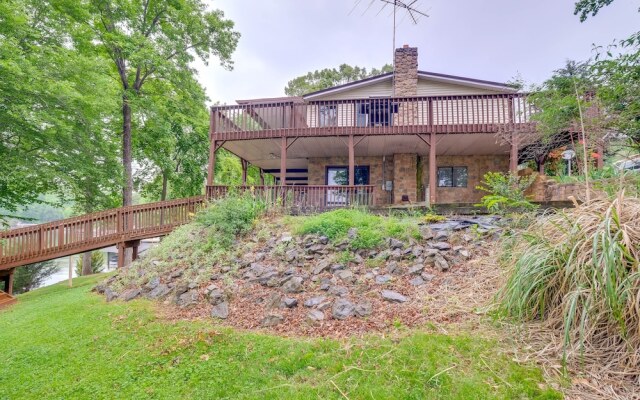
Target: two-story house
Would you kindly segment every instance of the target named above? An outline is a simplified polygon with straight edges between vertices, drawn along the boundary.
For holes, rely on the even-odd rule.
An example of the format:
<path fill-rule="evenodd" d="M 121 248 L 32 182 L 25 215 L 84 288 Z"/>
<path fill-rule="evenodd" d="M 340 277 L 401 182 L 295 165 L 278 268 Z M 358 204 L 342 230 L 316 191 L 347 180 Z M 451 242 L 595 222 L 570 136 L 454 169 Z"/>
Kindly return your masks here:
<path fill-rule="evenodd" d="M 533 110 L 524 97 L 507 84 L 422 71 L 418 67 L 418 49 L 406 46 L 395 50 L 394 72 L 376 76 L 300 96 L 237 101 L 237 106 L 212 106 L 210 130 L 211 143 L 208 186 L 208 195 L 215 197 L 227 192 L 225 187 L 214 185 L 215 150 L 223 147 L 241 158 L 244 170 L 251 164 L 276 177 L 277 186 L 297 205 L 322 208 L 356 203 L 373 206 L 414 203 L 432 204 L 475 203 L 484 195 L 476 189 L 486 171 L 516 171 L 518 163 L 517 133 L 531 126 L 529 118 Z M 251 190 L 264 191 L 275 189 L 261 186 Z"/>

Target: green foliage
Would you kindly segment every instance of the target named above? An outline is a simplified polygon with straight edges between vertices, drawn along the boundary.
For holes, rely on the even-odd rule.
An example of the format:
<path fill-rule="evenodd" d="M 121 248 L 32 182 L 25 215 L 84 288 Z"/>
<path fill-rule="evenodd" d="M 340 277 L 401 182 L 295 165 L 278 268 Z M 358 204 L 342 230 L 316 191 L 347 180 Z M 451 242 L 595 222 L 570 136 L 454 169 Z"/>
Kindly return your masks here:
<path fill-rule="evenodd" d="M 226 328 L 207 320 L 165 322 L 152 302 L 142 300 L 110 303 L 89 292 L 101 276 L 74 278 L 74 288 L 57 284 L 19 297 L 19 303 L 0 314 L 0 330 L 0 349 L 6 356 L 0 364 L 0 376 L 11 377 L 12 384 L 4 386 L 3 396 L 13 399 L 53 398 L 182 399 L 233 398 L 242 399 L 343 399 L 336 386 L 352 399 L 370 398 L 372 392 L 377 399 L 560 399 L 561 395 L 546 387 L 540 370 L 531 364 L 516 362 L 499 347 L 504 345 L 475 331 L 448 335 L 416 331 L 339 340 L 316 338 L 283 337 Z"/>
<path fill-rule="evenodd" d="M 58 266 L 52 261 L 46 261 L 44 262 L 36 263 L 17 268 L 14 277 L 14 293 L 23 293 L 34 289 L 41 285 L 41 284 L 58 270 Z"/>
<path fill-rule="evenodd" d="M 579 15 L 581 23 L 582 22 L 586 21 L 589 16 L 595 16 L 602 8 L 607 6 L 611 4 L 614 0 L 580 0 L 575 3 L 574 15 Z"/>
<path fill-rule="evenodd" d="M 230 247 L 237 236 L 245 234 L 253 227 L 256 220 L 266 209 L 266 205 L 259 199 L 253 197 L 248 193 L 240 196 L 230 195 L 215 201 L 208 207 L 196 215 L 195 222 L 200 225 L 208 229 L 210 233 L 210 242 L 212 246 L 214 245 L 226 248 Z"/>
<path fill-rule="evenodd" d="M 488 172 L 484 176 L 480 186 L 475 188 L 489 193 L 481 198 L 481 203 L 476 206 L 485 207 L 489 212 L 502 213 L 513 210 L 521 210 L 526 211 L 535 210 L 537 206 L 528 201 L 524 193 L 527 188 L 532 184 L 537 175 L 523 176 L 521 177 L 515 174 L 510 173 Z"/>
<path fill-rule="evenodd" d="M 108 76 L 108 61 L 103 55 L 80 52 L 69 40 L 69 23 L 53 2 L 8 0 L 0 2 L 0 99 L 0 208 L 9 211 L 3 215 L 14 214 L 20 205 L 39 203 L 42 194 L 52 191 L 65 198 L 71 198 L 84 211 L 84 204 L 99 204 L 119 186 L 118 153 L 114 145 L 117 136 L 112 128 L 118 123 L 113 117 L 117 110 L 117 88 Z"/>
<path fill-rule="evenodd" d="M 105 267 L 105 257 L 103 252 L 99 251 L 92 251 L 91 254 L 91 274 L 95 274 L 103 272 Z M 75 272 L 77 276 L 83 275 L 82 270 L 83 272 L 83 256 L 78 256 L 75 267 Z"/>
<path fill-rule="evenodd" d="M 381 245 L 386 238 L 393 237 L 401 239 L 406 239 L 419 236 L 416 219 L 396 217 L 384 217 L 372 214 L 364 210 L 356 209 L 339 209 L 307 217 L 302 217 L 299 225 L 296 229 L 299 234 L 313 233 L 326 236 L 333 241 L 340 241 L 347 237 L 349 229 L 356 228 L 358 233 L 354 239 L 349 240 L 351 249 L 369 249 Z"/>
<path fill-rule="evenodd" d="M 604 349 L 599 355 L 603 364 L 622 370 L 630 364 L 637 368 L 636 350 L 640 344 L 640 323 L 637 312 L 637 299 L 640 276 L 637 268 L 640 261 L 640 235 L 636 228 L 640 222 L 640 208 L 638 198 L 626 197 L 621 192 L 614 199 L 599 200 L 538 219 L 523 232 L 513 236 L 507 241 L 501 258 L 510 275 L 507 283 L 500 296 L 503 309 L 508 315 L 525 320 L 543 320 L 551 327 L 563 331 L 565 350 Z"/>
<path fill-rule="evenodd" d="M 291 96 L 300 96 L 312 92 L 343 84 L 392 71 L 392 66 L 388 64 L 384 65 L 380 70 L 374 68 L 369 71 L 365 68 L 345 64 L 341 64 L 338 68 L 326 68 L 321 70 L 317 70 L 295 78 L 287 83 L 285 90 L 286 95 Z"/>

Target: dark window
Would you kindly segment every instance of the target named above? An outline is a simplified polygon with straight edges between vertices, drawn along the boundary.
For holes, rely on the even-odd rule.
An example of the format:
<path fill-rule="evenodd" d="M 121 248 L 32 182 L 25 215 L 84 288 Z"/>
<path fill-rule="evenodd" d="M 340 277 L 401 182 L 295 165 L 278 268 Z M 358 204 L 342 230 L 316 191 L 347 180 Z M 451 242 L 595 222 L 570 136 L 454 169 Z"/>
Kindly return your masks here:
<path fill-rule="evenodd" d="M 468 177 L 468 172 L 467 167 L 439 167 L 437 171 L 438 179 L 438 187 L 467 187 Z"/>
<path fill-rule="evenodd" d="M 319 105 L 319 126 L 324 127 L 337 126 L 337 109 L 336 105 Z"/>
<path fill-rule="evenodd" d="M 348 167 L 340 166 L 332 167 L 327 167 L 326 178 L 326 185 L 348 185 Z M 355 175 L 355 185 L 369 185 L 369 166 L 356 166 L 354 171 Z"/>

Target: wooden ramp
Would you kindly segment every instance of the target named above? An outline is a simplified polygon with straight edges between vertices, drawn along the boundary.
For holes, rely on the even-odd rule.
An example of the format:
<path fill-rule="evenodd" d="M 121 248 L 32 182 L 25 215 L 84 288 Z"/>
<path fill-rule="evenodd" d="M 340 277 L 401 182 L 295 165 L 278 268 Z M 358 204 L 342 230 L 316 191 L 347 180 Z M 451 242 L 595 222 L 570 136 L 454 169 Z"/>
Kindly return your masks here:
<path fill-rule="evenodd" d="M 33 226 L 0 232 L 0 272 L 11 270 L 20 266 L 86 252 L 110 246 L 117 245 L 120 253 L 124 254 L 124 248 L 133 247 L 135 256 L 139 240 L 166 235 L 179 226 L 189 222 L 194 214 L 205 202 L 204 195 L 190 198 L 123 207 Z M 125 257 L 120 256 L 120 263 Z"/>
<path fill-rule="evenodd" d="M 5 292 L 0 290 L 0 309 L 6 308 L 7 307 L 17 302 L 17 299 L 13 296 Z"/>

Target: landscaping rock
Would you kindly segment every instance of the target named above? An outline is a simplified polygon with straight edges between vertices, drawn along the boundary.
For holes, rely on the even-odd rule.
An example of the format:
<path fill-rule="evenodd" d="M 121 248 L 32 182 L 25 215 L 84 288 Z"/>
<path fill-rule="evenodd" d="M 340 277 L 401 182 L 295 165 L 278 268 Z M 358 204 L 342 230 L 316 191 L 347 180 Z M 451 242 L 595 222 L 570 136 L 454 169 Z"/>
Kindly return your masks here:
<path fill-rule="evenodd" d="M 229 310 L 228 303 L 226 302 L 221 302 L 213 307 L 211 311 L 211 316 L 214 318 L 222 319 L 226 319 L 227 318 L 229 314 Z"/>
<path fill-rule="evenodd" d="M 326 300 L 326 297 L 322 296 L 318 296 L 307 299 L 304 303 L 304 306 L 310 308 L 317 306 Z"/>
<path fill-rule="evenodd" d="M 375 278 L 375 283 L 378 284 L 384 284 L 388 282 L 392 279 L 391 275 L 386 274 L 384 275 L 377 275 Z"/>
<path fill-rule="evenodd" d="M 438 254 L 435 258 L 435 266 L 442 272 L 448 271 L 450 267 L 448 263 L 445 258 Z"/>
<path fill-rule="evenodd" d="M 345 265 L 341 264 L 334 264 L 332 265 L 331 266 L 331 272 L 334 273 L 337 271 L 343 270 L 347 267 Z"/>
<path fill-rule="evenodd" d="M 372 314 L 373 308 L 371 302 L 367 301 L 362 301 L 355 305 L 354 312 L 356 316 L 360 317 L 364 317 Z"/>
<path fill-rule="evenodd" d="M 348 294 L 348 290 L 346 287 L 340 286 L 333 286 L 327 291 L 331 294 L 340 297 L 344 296 Z"/>
<path fill-rule="evenodd" d="M 382 290 L 381 294 L 383 299 L 390 302 L 395 303 L 402 303 L 407 302 L 408 298 L 397 292 L 389 290 Z"/>
<path fill-rule="evenodd" d="M 349 229 L 347 235 L 348 239 L 352 240 L 356 239 L 358 235 L 358 231 L 357 228 L 353 227 Z"/>
<path fill-rule="evenodd" d="M 339 320 L 343 320 L 353 315 L 355 311 L 355 305 L 349 301 L 345 299 L 339 299 L 334 302 L 332 310 L 332 317 Z"/>
<path fill-rule="evenodd" d="M 223 291 L 217 288 L 215 288 L 210 291 L 208 295 L 209 299 L 209 303 L 213 305 L 217 305 L 223 302 L 224 300 L 224 295 Z"/>
<path fill-rule="evenodd" d="M 119 297 L 120 299 L 125 301 L 126 302 L 130 301 L 140 296 L 141 292 L 139 289 L 135 288 L 133 289 L 129 289 L 123 292 Z"/>
<path fill-rule="evenodd" d="M 312 325 L 314 325 L 324 320 L 324 313 L 318 310 L 312 310 L 307 314 L 306 321 Z"/>
<path fill-rule="evenodd" d="M 199 294 L 196 290 L 192 290 L 185 293 L 181 294 L 178 298 L 176 303 L 179 307 L 184 308 L 191 306 L 197 303 Z"/>
<path fill-rule="evenodd" d="M 334 275 L 340 279 L 345 282 L 351 283 L 351 282 L 355 281 L 355 277 L 352 271 L 348 270 L 340 270 Z"/>
<path fill-rule="evenodd" d="M 118 293 L 114 291 L 109 288 L 106 288 L 104 292 L 106 299 L 107 302 L 110 302 L 118 298 Z"/>
<path fill-rule="evenodd" d="M 422 225 L 424 226 L 420 226 L 419 231 L 421 238 L 426 241 L 426 240 L 430 240 L 433 239 L 434 236 L 432 231 L 429 227 Z"/>
<path fill-rule="evenodd" d="M 261 322 L 261 326 L 266 327 L 273 327 L 280 324 L 284 321 L 284 317 L 282 315 L 276 314 L 269 314 L 263 318 Z"/>
<path fill-rule="evenodd" d="M 298 300 L 294 298 L 287 298 L 285 297 L 282 301 L 283 305 L 287 308 L 293 308 L 297 307 L 298 303 Z"/>
<path fill-rule="evenodd" d="M 424 265 L 422 264 L 416 264 L 408 270 L 409 275 L 417 275 L 421 273 L 424 269 Z"/>
<path fill-rule="evenodd" d="M 147 294 L 146 297 L 150 299 L 158 299 L 162 298 L 166 296 L 171 292 L 171 288 L 167 285 L 165 284 L 161 284 Z"/>
<path fill-rule="evenodd" d="M 286 281 L 282 287 L 282 290 L 286 293 L 298 293 L 303 291 L 303 279 L 300 277 L 292 277 L 292 278 Z"/>
<path fill-rule="evenodd" d="M 330 265 L 328 262 L 321 262 L 313 269 L 312 273 L 315 275 L 321 274 L 323 272 L 329 269 Z"/>
<path fill-rule="evenodd" d="M 431 244 L 431 247 L 435 249 L 440 250 L 442 251 L 451 249 L 451 245 L 449 243 L 445 242 L 438 242 Z"/>
<path fill-rule="evenodd" d="M 397 262 L 395 261 L 389 261 L 386 266 L 386 271 L 387 269 L 388 273 L 393 274 L 398 270 L 399 266 Z"/>
<path fill-rule="evenodd" d="M 176 294 L 176 297 L 181 297 L 179 296 L 183 293 L 186 293 L 189 289 L 189 285 L 188 285 L 185 283 L 181 283 L 177 285 L 176 285 L 174 290 Z"/>
<path fill-rule="evenodd" d="M 171 279 L 176 279 L 182 276 L 183 275 L 183 271 L 181 270 L 177 270 L 179 271 L 174 271 L 170 276 Z"/>
<path fill-rule="evenodd" d="M 421 275 L 421 277 L 425 282 L 429 282 L 433 280 L 435 277 L 435 276 L 429 273 L 425 272 L 424 271 Z"/>
<path fill-rule="evenodd" d="M 420 286 L 424 284 L 425 282 L 423 278 L 419 276 L 413 278 L 408 282 L 413 286 Z"/>
<path fill-rule="evenodd" d="M 160 277 L 157 277 L 157 276 L 150 279 L 145 286 L 146 291 L 150 291 L 156 288 L 160 283 Z"/>
<path fill-rule="evenodd" d="M 397 239 L 393 238 L 389 238 L 388 243 L 389 248 L 393 250 L 397 249 L 401 249 L 404 247 L 404 243 L 401 241 Z"/>

